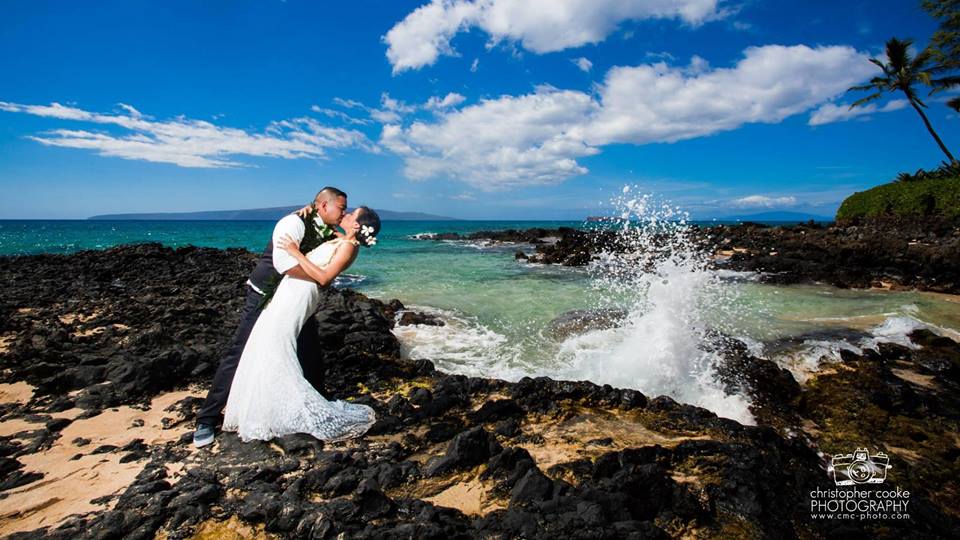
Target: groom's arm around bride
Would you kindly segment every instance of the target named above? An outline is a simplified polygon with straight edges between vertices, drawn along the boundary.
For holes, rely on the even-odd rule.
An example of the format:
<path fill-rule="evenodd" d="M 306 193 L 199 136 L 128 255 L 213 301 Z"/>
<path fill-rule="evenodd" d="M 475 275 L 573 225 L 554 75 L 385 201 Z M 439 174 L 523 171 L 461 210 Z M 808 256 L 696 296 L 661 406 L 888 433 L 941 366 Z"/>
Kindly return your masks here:
<path fill-rule="evenodd" d="M 314 210 L 306 219 L 294 213 L 284 217 L 275 226 L 271 239 L 247 281 L 245 302 L 240 314 L 239 324 L 218 367 L 206 399 L 197 416 L 197 425 L 194 435 L 194 445 L 204 446 L 214 441 L 215 427 L 219 422 L 221 413 L 226 404 L 235 372 L 250 333 L 269 297 L 284 275 L 299 279 L 312 280 L 302 268 L 294 257 L 278 246 L 282 238 L 289 236 L 300 245 L 300 250 L 306 253 L 333 235 L 333 227 L 339 223 L 347 207 L 347 195 L 340 190 L 332 187 L 325 187 L 317 195 L 312 206 Z M 298 354 L 307 380 L 316 385 L 321 371 L 316 361 L 318 349 L 316 326 L 313 317 L 308 317 L 298 339 Z"/>

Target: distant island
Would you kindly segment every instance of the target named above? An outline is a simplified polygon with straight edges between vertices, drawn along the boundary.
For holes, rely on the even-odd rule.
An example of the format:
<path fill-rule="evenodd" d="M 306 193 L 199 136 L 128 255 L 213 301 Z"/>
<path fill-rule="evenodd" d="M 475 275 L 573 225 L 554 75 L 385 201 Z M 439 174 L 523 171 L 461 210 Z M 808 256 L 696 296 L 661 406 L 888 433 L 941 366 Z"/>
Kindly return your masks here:
<path fill-rule="evenodd" d="M 243 221 L 274 221 L 300 208 L 300 205 L 279 207 L 252 209 L 190 212 L 138 213 L 97 215 L 87 218 L 91 220 L 168 220 L 172 221 L 183 220 Z M 387 210 L 376 209 L 376 211 L 383 220 L 456 221 L 456 218 L 441 216 L 418 212 L 399 212 Z"/>

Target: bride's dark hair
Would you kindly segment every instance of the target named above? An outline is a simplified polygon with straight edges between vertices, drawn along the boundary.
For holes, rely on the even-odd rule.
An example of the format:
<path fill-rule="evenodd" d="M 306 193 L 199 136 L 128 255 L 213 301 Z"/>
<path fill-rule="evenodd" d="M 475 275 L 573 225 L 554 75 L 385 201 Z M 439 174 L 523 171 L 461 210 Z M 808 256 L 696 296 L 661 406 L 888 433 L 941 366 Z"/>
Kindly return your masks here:
<path fill-rule="evenodd" d="M 377 213 L 373 210 L 365 206 L 358 207 L 361 211 L 357 218 L 357 223 L 361 226 L 361 230 L 356 234 L 361 244 L 370 248 L 373 244 L 369 239 L 374 238 L 379 234 L 381 227 L 381 221 Z M 364 233 L 364 227 L 368 227 L 372 228 L 372 233 Z"/>

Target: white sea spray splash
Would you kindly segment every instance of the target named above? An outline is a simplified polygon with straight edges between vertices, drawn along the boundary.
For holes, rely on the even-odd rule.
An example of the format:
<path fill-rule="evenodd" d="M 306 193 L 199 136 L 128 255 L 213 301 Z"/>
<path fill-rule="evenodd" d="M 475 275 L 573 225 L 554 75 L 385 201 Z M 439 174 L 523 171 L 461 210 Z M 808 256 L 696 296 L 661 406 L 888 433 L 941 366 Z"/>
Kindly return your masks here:
<path fill-rule="evenodd" d="M 627 248 L 616 253 L 600 253 L 584 273 L 592 276 L 586 294 L 577 292 L 577 308 L 589 307 L 622 309 L 627 315 L 618 328 L 590 332 L 558 342 L 545 328 L 546 323 L 526 310 L 505 319 L 475 316 L 457 307 L 408 306 L 440 317 L 447 326 L 419 325 L 395 328 L 408 358 L 431 358 L 442 371 L 514 380 L 527 376 L 548 376 L 555 379 L 582 380 L 639 390 L 651 397 L 663 395 L 710 409 L 721 416 L 752 424 L 748 401 L 743 395 L 730 395 L 715 381 L 714 372 L 720 357 L 711 345 L 714 330 L 743 340 L 752 356 L 768 359 L 791 371 L 801 384 L 826 365 L 841 361 L 842 349 L 859 354 L 884 342 L 913 346 L 907 336 L 913 330 L 924 326 L 941 335 L 957 336 L 956 331 L 921 321 L 917 305 L 882 306 L 881 318 L 858 309 L 847 315 L 848 306 L 839 308 L 836 302 L 823 304 L 822 298 L 833 298 L 834 290 L 796 293 L 787 288 L 755 284 L 756 274 L 711 269 L 710 254 L 691 238 L 694 229 L 683 212 L 648 195 L 634 196 L 629 188 L 613 202 L 620 218 L 614 225 L 618 242 Z M 507 285 L 517 283 L 507 277 L 489 301 L 500 303 L 502 312 L 517 307 Z M 569 276 L 570 267 L 531 265 L 524 277 Z M 863 327 L 865 316 L 872 324 Z"/>
<path fill-rule="evenodd" d="M 594 331 L 565 340 L 558 355 L 559 371 L 550 375 L 571 379 L 587 379 L 597 383 L 640 390 L 649 396 L 668 395 L 678 400 L 707 408 L 721 416 L 753 424 L 748 401 L 743 395 L 726 393 L 715 379 L 715 365 L 721 359 L 707 344 L 711 330 L 725 330 L 707 322 L 725 318 L 716 316 L 718 312 L 729 312 L 729 318 L 735 318 L 736 288 L 723 284 L 718 274 L 708 268 L 709 256 L 692 238 L 687 214 L 668 204 L 656 202 L 651 195 L 631 196 L 629 187 L 625 187 L 623 195 L 614 200 L 615 207 L 621 211 L 616 236 L 626 249 L 621 253 L 605 253 L 592 267 L 598 307 L 619 306 L 627 311 L 625 322 L 618 328 Z"/>

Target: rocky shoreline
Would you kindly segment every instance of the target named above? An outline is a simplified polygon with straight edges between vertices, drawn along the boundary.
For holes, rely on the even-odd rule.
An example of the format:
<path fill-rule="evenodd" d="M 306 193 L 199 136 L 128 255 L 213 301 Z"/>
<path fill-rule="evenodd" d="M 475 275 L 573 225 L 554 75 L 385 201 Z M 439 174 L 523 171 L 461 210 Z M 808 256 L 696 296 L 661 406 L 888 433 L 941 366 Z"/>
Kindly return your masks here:
<path fill-rule="evenodd" d="M 960 223 L 950 220 L 931 218 L 894 219 L 890 218 L 853 223 L 822 225 L 811 222 L 788 226 L 769 226 L 752 223 L 706 227 L 691 226 L 689 236 L 712 254 L 715 267 L 738 271 L 758 272 L 764 281 L 783 284 L 821 282 L 844 288 L 892 287 L 908 288 L 960 295 Z M 630 249 L 613 230 L 599 228 L 591 231 L 569 228 L 549 229 L 535 228 L 525 230 L 481 231 L 465 235 L 444 232 L 422 238 L 426 240 L 460 240 L 529 245 L 532 249 L 518 251 L 516 257 L 531 263 L 585 266 L 601 251 L 617 252 Z"/>
<path fill-rule="evenodd" d="M 244 279 L 256 256 L 243 250 L 173 249 L 146 243 L 66 256 L 50 255 L 0 258 L 5 293 L 0 303 L 0 534 L 15 538 L 200 538 L 265 536 L 300 538 L 657 538 L 684 537 L 807 538 L 850 537 L 945 538 L 960 534 L 960 344 L 925 331 L 913 332 L 911 347 L 884 344 L 824 369 L 802 385 L 770 361 L 752 358 L 742 344 L 717 337 L 726 357 L 721 380 L 751 396 L 759 426 L 746 426 L 672 399 L 583 382 L 525 379 L 515 383 L 439 373 L 429 359 L 403 359 L 391 327 L 406 316 L 408 324 L 430 324 L 395 301 L 384 303 L 348 290 L 328 290 L 316 315 L 324 345 L 322 393 L 369 404 L 380 419 L 365 437 L 343 443 L 324 443 L 299 434 L 264 443 L 241 443 L 233 434 L 221 434 L 213 449 L 195 450 L 189 442 L 193 416 L 238 316 Z M 825 469 L 830 455 L 859 448 L 885 449 L 892 464 L 883 487 L 909 490 L 909 519 L 813 519 L 810 491 L 836 488 Z M 756 265 L 771 246 L 794 257 L 833 236 L 843 245 L 857 245 L 856 231 L 807 228 L 788 233 L 764 231 L 747 245 L 742 228 L 712 229 L 717 246 L 745 247 Z M 903 283 L 956 290 L 955 266 Z M 586 242 L 562 231 L 544 247 L 572 253 Z M 928 259 L 957 256 L 917 244 Z M 730 256 L 730 266 L 754 264 Z M 89 498 L 83 487 L 102 489 Z M 956 230 L 943 236 L 957 242 Z"/>

